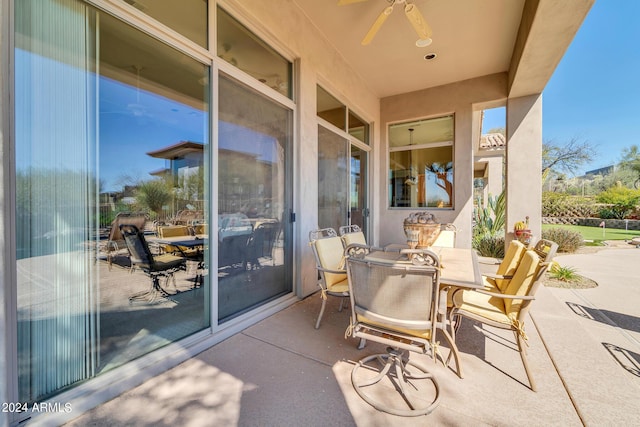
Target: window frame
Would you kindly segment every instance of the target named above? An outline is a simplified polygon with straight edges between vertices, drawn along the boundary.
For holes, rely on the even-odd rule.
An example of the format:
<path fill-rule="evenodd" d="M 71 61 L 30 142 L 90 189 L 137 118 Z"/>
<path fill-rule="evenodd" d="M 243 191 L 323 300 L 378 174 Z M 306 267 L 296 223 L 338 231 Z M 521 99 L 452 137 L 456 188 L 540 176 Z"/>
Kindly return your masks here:
<path fill-rule="evenodd" d="M 424 117 L 419 117 L 411 120 L 407 120 L 388 122 L 386 128 L 386 143 L 387 149 L 385 166 L 387 175 L 386 188 L 386 210 L 424 210 L 447 211 L 455 210 L 455 196 L 456 192 L 455 167 L 455 128 L 456 114 L 453 112 Z M 451 161 L 452 167 L 450 172 L 453 178 L 450 200 L 450 206 L 437 207 L 431 206 L 393 206 L 392 193 L 392 185 L 390 181 L 392 179 L 391 156 L 392 153 L 414 151 L 432 148 L 439 148 L 441 147 L 451 147 Z M 390 129 L 394 126 L 401 125 L 414 126 L 423 125 L 432 120 L 437 120 L 446 118 L 451 116 L 451 139 L 425 143 L 413 144 L 392 147 L 390 140 Z"/>

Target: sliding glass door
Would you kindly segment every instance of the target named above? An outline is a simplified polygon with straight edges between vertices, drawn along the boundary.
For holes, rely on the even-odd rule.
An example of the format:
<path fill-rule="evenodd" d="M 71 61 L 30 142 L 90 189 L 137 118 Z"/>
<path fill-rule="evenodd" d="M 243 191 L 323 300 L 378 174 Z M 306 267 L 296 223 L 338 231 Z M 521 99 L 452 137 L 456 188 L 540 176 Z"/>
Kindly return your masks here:
<path fill-rule="evenodd" d="M 149 250 L 157 256 L 168 248 L 157 243 L 156 226 L 176 220 L 180 211 L 196 211 L 201 225 L 207 223 L 209 161 L 209 67 L 112 17 L 77 0 L 23 0 L 15 2 L 15 111 L 17 327 L 19 402 L 39 401 L 73 385 L 210 326 L 206 252 L 200 266 L 188 261 L 172 277 L 159 277 L 163 292 L 157 292 L 148 268 L 133 261 L 117 226 L 135 219 Z M 205 276 L 205 287 L 196 279 L 196 269 Z M 150 298 L 139 300 L 131 297 L 142 294 Z"/>
<path fill-rule="evenodd" d="M 226 75 L 220 75 L 219 88 L 218 205 L 218 317 L 220 322 L 225 322 L 255 307 L 292 291 L 291 242 L 291 224 L 288 216 L 291 206 L 290 162 L 293 130 L 292 111 Z"/>
<path fill-rule="evenodd" d="M 319 125 L 318 130 L 318 227 L 323 228 L 330 227 L 338 231 L 339 227 L 348 224 L 348 217 L 350 209 L 349 202 L 349 140 Z"/>

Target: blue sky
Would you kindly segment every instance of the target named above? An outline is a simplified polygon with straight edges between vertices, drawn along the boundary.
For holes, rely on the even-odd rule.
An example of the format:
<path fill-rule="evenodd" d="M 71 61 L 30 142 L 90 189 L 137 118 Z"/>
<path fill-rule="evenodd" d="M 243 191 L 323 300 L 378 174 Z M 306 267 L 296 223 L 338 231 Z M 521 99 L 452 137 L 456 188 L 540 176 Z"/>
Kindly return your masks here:
<path fill-rule="evenodd" d="M 640 145 L 640 23 L 640 0 L 597 0 L 592 8 L 543 92 L 543 140 L 563 144 L 574 138 L 583 141 L 588 141 L 595 145 L 598 153 L 593 161 L 581 169 L 578 173 L 614 164 L 620 160 L 623 149 L 634 144 Z M 504 115 L 488 113 L 485 117 L 487 128 L 504 126 Z"/>

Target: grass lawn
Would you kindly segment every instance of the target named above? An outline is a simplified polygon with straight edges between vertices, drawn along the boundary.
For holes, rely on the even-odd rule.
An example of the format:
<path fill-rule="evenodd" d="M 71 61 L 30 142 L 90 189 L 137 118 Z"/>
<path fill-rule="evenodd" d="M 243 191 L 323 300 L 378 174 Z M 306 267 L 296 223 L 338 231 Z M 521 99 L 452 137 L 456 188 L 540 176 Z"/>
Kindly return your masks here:
<path fill-rule="evenodd" d="M 603 235 L 603 229 L 599 227 L 594 227 L 570 225 L 565 225 L 543 224 L 542 229 L 560 228 L 578 232 L 582 235 L 584 240 L 587 241 L 592 240 L 595 244 L 599 244 L 604 240 L 627 240 L 640 236 L 640 231 L 636 230 L 630 230 L 606 228 L 605 227 Z"/>

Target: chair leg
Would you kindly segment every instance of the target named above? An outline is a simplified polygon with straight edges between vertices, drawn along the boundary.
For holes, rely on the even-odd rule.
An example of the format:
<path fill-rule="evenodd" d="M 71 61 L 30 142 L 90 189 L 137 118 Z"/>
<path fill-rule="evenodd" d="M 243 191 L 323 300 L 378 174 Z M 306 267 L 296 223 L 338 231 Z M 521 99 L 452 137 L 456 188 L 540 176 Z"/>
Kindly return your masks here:
<path fill-rule="evenodd" d="M 342 312 L 345 298 L 340 298 L 340 303 L 339 310 L 337 311 Z"/>
<path fill-rule="evenodd" d="M 315 325 L 315 329 L 318 329 L 320 325 L 321 319 L 323 315 L 325 309 L 326 303 L 326 298 L 322 298 L 322 302 L 321 309 L 319 314 Z"/>
<path fill-rule="evenodd" d="M 456 371 L 459 378 L 463 378 L 463 376 L 458 349 L 453 336 L 448 333 L 445 326 L 442 331 L 450 347 L 450 351 L 448 356 L 445 362 L 445 365 L 448 366 L 452 355 L 454 356 L 456 367 Z"/>
<path fill-rule="evenodd" d="M 516 331 L 515 333 L 519 351 L 522 362 L 529 381 L 531 390 L 535 392 L 537 391 L 537 387 L 529 366 L 526 354 L 526 347 L 525 349 L 526 344 L 523 339 L 521 335 Z"/>
<path fill-rule="evenodd" d="M 361 398 L 376 409 L 398 416 L 417 416 L 429 414 L 439 405 L 440 395 L 440 388 L 435 376 L 423 367 L 409 360 L 405 361 L 402 357 L 402 351 L 395 349 L 387 348 L 388 353 L 371 355 L 362 359 L 355 364 L 351 374 L 351 380 L 355 390 Z M 388 399 L 380 400 L 380 389 L 376 392 L 369 388 L 374 386 L 387 376 L 396 390 L 401 394 L 403 404 Z M 419 390 L 417 381 L 429 380 L 434 391 L 433 401 L 429 403 L 422 394 L 423 390 Z M 369 377 L 363 374 L 357 374 L 364 371 L 374 375 Z M 378 366 L 373 366 L 369 363 L 376 361 Z M 411 371 L 407 368 L 411 366 Z"/>

